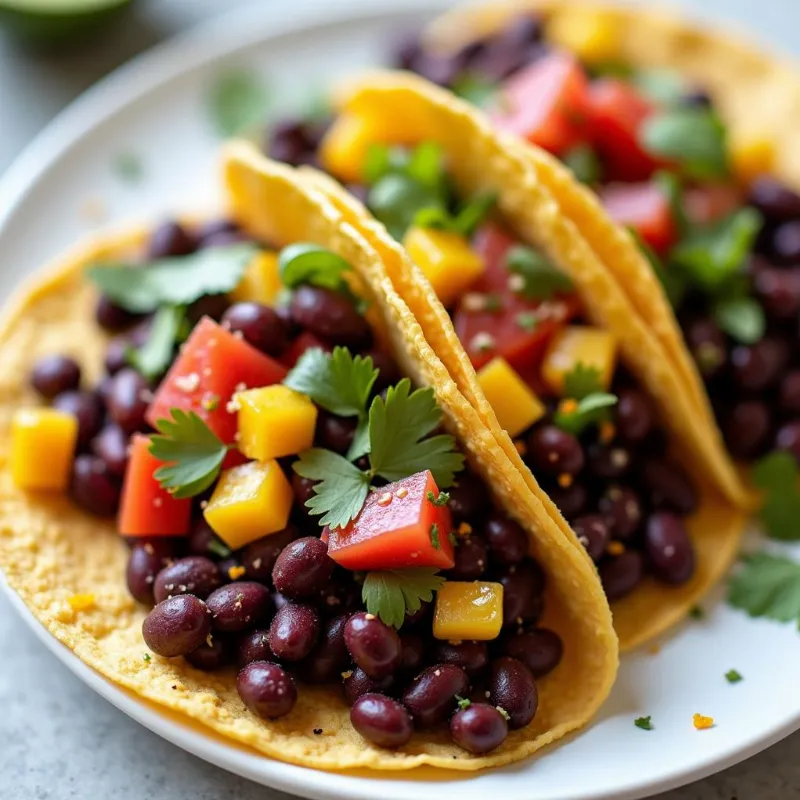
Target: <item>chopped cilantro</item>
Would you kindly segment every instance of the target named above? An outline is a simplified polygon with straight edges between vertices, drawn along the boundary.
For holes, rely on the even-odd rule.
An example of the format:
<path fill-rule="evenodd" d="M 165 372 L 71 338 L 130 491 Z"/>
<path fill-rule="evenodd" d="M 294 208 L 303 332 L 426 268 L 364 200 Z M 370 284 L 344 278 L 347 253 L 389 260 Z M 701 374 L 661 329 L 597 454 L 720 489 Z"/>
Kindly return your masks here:
<path fill-rule="evenodd" d="M 209 89 L 207 97 L 207 110 L 214 128 L 218 135 L 225 138 L 237 135 L 263 121 L 269 108 L 270 100 L 269 93 L 265 84 L 254 72 L 236 68 L 218 75 Z"/>
<path fill-rule="evenodd" d="M 499 90 L 497 82 L 488 80 L 475 73 L 462 73 L 455 78 L 450 87 L 453 93 L 470 103 L 479 107 L 486 107 L 494 100 Z"/>
<path fill-rule="evenodd" d="M 123 181 L 130 184 L 137 183 L 142 179 L 144 172 L 143 165 L 138 155 L 130 151 L 125 151 L 117 154 L 113 163 L 114 172 Z"/>
<path fill-rule="evenodd" d="M 558 427 L 576 436 L 589 426 L 604 421 L 607 416 L 607 410 L 618 402 L 616 395 L 602 392 L 586 395 L 574 404 L 574 408 L 567 409 L 563 407 L 559 408 L 554 415 L 553 420 Z"/>
<path fill-rule="evenodd" d="M 601 179 L 602 169 L 601 163 L 594 150 L 589 145 L 581 144 L 570 150 L 564 155 L 563 162 L 574 174 L 578 181 L 587 184 L 595 184 Z"/>
<path fill-rule="evenodd" d="M 518 327 L 527 332 L 533 332 L 536 328 L 538 326 L 539 320 L 535 312 L 526 311 L 528 312 L 519 312 L 514 319 Z"/>
<path fill-rule="evenodd" d="M 520 294 L 529 299 L 539 299 L 544 300 L 552 298 L 555 294 L 569 291 L 573 288 L 571 280 L 554 266 L 545 256 L 533 249 L 522 245 L 516 245 L 510 248 L 506 256 L 506 267 L 510 272 L 523 276 L 524 284 Z"/>
<path fill-rule="evenodd" d="M 676 71 L 660 69 L 652 69 L 635 72 L 632 78 L 632 82 L 640 92 L 650 99 L 661 105 L 676 105 L 682 101 L 687 91 L 687 85 L 683 76 Z"/>
<path fill-rule="evenodd" d="M 430 530 L 430 537 L 431 543 L 433 547 L 437 551 L 441 549 L 439 529 L 437 523 L 432 523 Z"/>
<path fill-rule="evenodd" d="M 228 558 L 232 553 L 232 551 L 222 540 L 215 536 L 209 542 L 207 546 L 209 551 L 217 556 L 218 558 L 223 559 Z"/>
<path fill-rule="evenodd" d="M 496 294 L 488 294 L 484 296 L 484 307 L 486 311 L 493 312 L 500 311 L 502 308 L 502 300 L 500 296 Z"/>
<path fill-rule="evenodd" d="M 735 340 L 743 344 L 752 344 L 763 338 L 766 328 L 766 318 L 763 308 L 754 298 L 747 296 L 720 297 L 712 305 L 712 315 L 719 328 L 729 335 Z"/>
<path fill-rule="evenodd" d="M 759 512 L 759 516 L 764 526 L 766 534 L 773 539 L 792 541 L 800 540 L 800 492 L 798 488 L 798 469 L 796 461 L 791 454 L 783 451 L 775 451 L 757 462 L 751 472 L 752 479 L 756 486 L 764 492 L 764 498 Z"/>
<path fill-rule="evenodd" d="M 449 493 L 445 492 L 440 492 L 438 496 L 434 495 L 433 491 L 428 491 L 426 497 L 433 505 L 438 506 L 442 506 L 446 505 L 449 501 L 450 497 Z"/>
<path fill-rule="evenodd" d="M 151 659 L 151 655 L 148 653 L 144 653 L 143 655 L 143 659 L 145 662 L 149 662 L 153 659 Z"/>
<path fill-rule="evenodd" d="M 352 270 L 350 264 L 336 253 L 312 243 L 298 242 L 283 248 L 279 255 L 279 268 L 282 284 L 290 290 L 304 284 L 341 291 L 348 293 L 349 287 L 345 280 L 344 275 Z"/>
<path fill-rule="evenodd" d="M 157 310 L 146 342 L 137 349 L 130 348 L 126 354 L 126 360 L 143 375 L 151 381 L 161 376 L 166 370 L 170 366 L 175 348 L 185 318 L 185 309 L 180 306 L 163 305 Z"/>
<path fill-rule="evenodd" d="M 563 393 L 565 397 L 581 400 L 590 395 L 603 392 L 600 369 L 578 362 L 572 370 L 564 375 L 563 386 Z"/>
<path fill-rule="evenodd" d="M 651 716 L 644 716 L 635 719 L 634 722 L 635 726 L 641 729 L 646 730 L 653 730 L 653 726 L 651 722 Z"/>
<path fill-rule="evenodd" d="M 455 696 L 457 702 L 457 706 L 459 710 L 464 710 L 470 707 L 471 701 L 467 698 L 462 697 L 458 695 Z"/>
<path fill-rule="evenodd" d="M 458 540 L 455 532 L 451 530 L 448 534 L 448 539 L 449 543 L 453 546 L 457 546 Z"/>
<path fill-rule="evenodd" d="M 731 605 L 744 611 L 752 617 L 763 617 L 783 622 L 794 622 L 800 624 L 800 564 L 784 557 L 763 552 L 745 556 L 742 568 L 734 574 L 729 583 L 728 600 Z"/>
<path fill-rule="evenodd" d="M 440 205 L 434 205 L 419 209 L 413 219 L 412 224 L 420 227 L 437 229 L 451 232 L 466 238 L 470 237 L 491 211 L 496 201 L 496 194 L 483 194 L 477 196 L 463 205 L 457 213 L 453 214 L 446 208 Z"/>
<path fill-rule="evenodd" d="M 495 708 L 506 721 L 510 720 L 510 715 L 507 711 L 506 709 L 499 705 Z"/>
<path fill-rule="evenodd" d="M 445 582 L 445 578 L 437 573 L 436 568 L 419 567 L 406 569 L 374 571 L 367 574 L 362 587 L 362 598 L 368 612 L 380 618 L 386 624 L 400 629 L 407 614 L 412 614 L 420 609 L 422 602 L 432 601 L 434 592 Z"/>
<path fill-rule="evenodd" d="M 743 680 L 743 676 L 735 669 L 731 669 L 725 673 L 726 680 L 730 683 L 737 683 Z"/>

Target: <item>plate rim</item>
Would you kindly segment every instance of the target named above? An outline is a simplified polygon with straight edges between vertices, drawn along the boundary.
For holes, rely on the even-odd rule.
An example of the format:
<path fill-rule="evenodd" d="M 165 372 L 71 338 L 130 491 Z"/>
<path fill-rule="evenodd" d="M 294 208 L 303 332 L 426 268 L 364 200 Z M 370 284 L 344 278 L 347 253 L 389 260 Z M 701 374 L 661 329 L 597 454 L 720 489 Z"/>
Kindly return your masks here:
<path fill-rule="evenodd" d="M 387 18 L 437 12 L 454 4 L 448 0 L 383 0 L 378 11 L 372 0 L 350 0 L 345 4 L 323 7 L 301 6 L 284 19 L 268 11 L 258 2 L 212 17 L 143 52 L 109 73 L 60 111 L 14 159 L 0 179 L 0 241 L 26 197 L 84 136 L 135 102 L 168 83 L 270 41 L 350 21 L 355 24 Z M 77 655 L 48 632 L 9 585 L 0 570 L 0 588 L 37 638 L 82 682 L 132 719 L 171 743 L 212 764 L 272 788 L 320 800 L 373 800 L 375 784 L 370 779 L 352 780 L 356 776 L 326 772 L 279 761 L 216 738 L 170 717 L 127 693 L 80 660 Z M 800 729 L 800 707 L 794 717 L 743 746 L 735 746 L 700 765 L 679 770 L 667 778 L 638 780 L 621 792 L 612 790 L 587 791 L 575 796 L 575 800 L 634 800 L 687 785 L 738 764 Z M 439 784 L 419 780 L 419 787 Z M 453 778 L 469 778 L 469 772 Z M 265 774 L 263 764 L 272 765 Z"/>

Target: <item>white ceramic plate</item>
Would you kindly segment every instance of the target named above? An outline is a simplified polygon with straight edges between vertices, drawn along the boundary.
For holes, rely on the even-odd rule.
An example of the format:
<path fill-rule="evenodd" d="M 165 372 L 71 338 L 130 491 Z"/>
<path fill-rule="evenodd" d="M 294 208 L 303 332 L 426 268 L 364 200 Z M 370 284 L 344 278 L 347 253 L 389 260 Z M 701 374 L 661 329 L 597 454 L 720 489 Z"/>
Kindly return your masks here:
<path fill-rule="evenodd" d="M 137 60 L 97 86 L 44 131 L 8 173 L 0 186 L 0 295 L 4 298 L 19 279 L 73 241 L 90 227 L 86 212 L 103 210 L 112 222 L 214 203 L 217 143 L 204 112 L 204 95 L 215 71 L 239 65 L 263 72 L 284 97 L 310 97 L 313 88 L 363 65 L 383 62 L 392 30 L 412 26 L 442 0 L 385 0 L 378 15 L 371 0 L 355 0 L 347 12 L 307 8 L 303 17 L 287 20 L 259 7 L 200 29 Z M 527 762 L 479 775 L 455 775 L 449 783 L 327 774 L 280 763 L 202 733 L 143 704 L 94 673 L 38 625 L 13 592 L 7 591 L 31 627 L 70 669 L 106 699 L 156 733 L 205 760 L 264 784 L 310 798 L 338 799 L 438 800 L 444 791 L 471 800 L 494 796 L 512 800 L 588 800 L 637 798 L 695 780 L 748 757 L 800 727 L 800 688 L 795 667 L 800 661 L 800 639 L 793 627 L 753 621 L 723 605 L 720 589 L 702 622 L 687 623 L 661 643 L 660 653 L 644 652 L 625 657 L 613 695 L 592 725 L 579 735 Z M 146 174 L 139 185 L 124 184 L 111 168 L 115 157 L 129 151 L 141 157 Z M 712 730 L 694 731 L 691 719 L 695 712 L 713 716 L 717 723 Z M 633 726 L 635 717 L 651 715 L 655 730 L 645 731 Z M 746 678 L 735 686 L 727 683 L 723 674 L 734 667 Z"/>

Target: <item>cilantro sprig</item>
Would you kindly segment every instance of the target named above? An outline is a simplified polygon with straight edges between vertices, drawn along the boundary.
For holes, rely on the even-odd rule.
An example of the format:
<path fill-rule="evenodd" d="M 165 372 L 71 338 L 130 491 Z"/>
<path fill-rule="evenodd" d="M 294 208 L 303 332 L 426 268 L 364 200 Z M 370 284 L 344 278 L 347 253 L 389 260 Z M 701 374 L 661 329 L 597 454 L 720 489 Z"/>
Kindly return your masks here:
<path fill-rule="evenodd" d="M 413 218 L 413 224 L 420 227 L 429 228 L 451 232 L 466 238 L 470 237 L 490 213 L 496 202 L 496 195 L 491 193 L 478 195 L 461 206 L 459 210 L 455 213 L 440 205 L 435 205 L 419 209 Z"/>
<path fill-rule="evenodd" d="M 362 587 L 362 599 L 368 612 L 378 617 L 386 624 L 397 628 L 401 627 L 407 614 L 412 614 L 419 610 L 423 602 L 431 602 L 433 595 L 446 580 L 435 568 L 418 568 L 377 571 L 368 572 Z"/>
<path fill-rule="evenodd" d="M 640 717 L 634 720 L 634 725 L 639 728 L 645 730 L 653 730 L 653 726 L 651 720 L 652 719 L 650 715 L 646 716 Z"/>
<path fill-rule="evenodd" d="M 156 313 L 146 342 L 139 349 L 130 348 L 126 354 L 126 360 L 143 375 L 150 380 L 154 380 L 162 375 L 170 365 L 177 341 L 186 321 L 185 307 L 166 305 L 159 308 Z"/>
<path fill-rule="evenodd" d="M 786 541 L 800 541 L 800 473 L 795 459 L 789 452 L 775 451 L 762 459 L 752 468 L 751 477 L 756 486 L 764 492 L 764 496 L 759 515 L 768 536 L 774 539 Z"/>
<path fill-rule="evenodd" d="M 576 436 L 591 425 L 601 422 L 606 418 L 608 409 L 617 404 L 618 398 L 613 394 L 602 392 L 597 392 L 586 396 L 575 403 L 573 408 L 565 409 L 562 404 L 554 415 L 553 420 L 558 427 Z"/>
<path fill-rule="evenodd" d="M 586 365 L 582 362 L 578 362 L 573 369 L 564 375 L 563 384 L 563 396 L 577 400 L 581 400 L 589 396 L 603 391 L 603 386 L 601 380 L 601 374 L 598 368 Z"/>
<path fill-rule="evenodd" d="M 790 559 L 765 552 L 745 556 L 743 566 L 731 579 L 729 584 L 728 601 L 734 607 L 742 610 L 752 617 L 762 617 L 782 622 L 796 622 L 800 626 L 800 564 Z"/>
<path fill-rule="evenodd" d="M 557 293 L 569 292 L 572 288 L 572 283 L 568 276 L 560 271 L 543 255 L 534 249 L 521 245 L 516 245 L 509 249 L 506 258 L 506 267 L 510 272 L 521 276 L 524 280 L 523 287 L 519 293 L 526 298 L 545 300 L 552 298 Z"/>
<path fill-rule="evenodd" d="M 226 71 L 218 75 L 208 89 L 207 98 L 207 113 L 217 134 L 224 138 L 232 137 L 263 121 L 271 102 L 270 92 L 265 84 L 256 73 L 239 68 Z"/>

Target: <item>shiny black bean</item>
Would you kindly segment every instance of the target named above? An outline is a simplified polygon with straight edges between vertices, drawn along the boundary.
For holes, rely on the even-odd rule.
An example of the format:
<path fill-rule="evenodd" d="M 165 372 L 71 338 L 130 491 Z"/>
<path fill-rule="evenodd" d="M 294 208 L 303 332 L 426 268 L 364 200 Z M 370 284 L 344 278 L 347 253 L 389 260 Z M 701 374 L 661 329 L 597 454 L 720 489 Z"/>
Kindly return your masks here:
<path fill-rule="evenodd" d="M 358 421 L 355 417 L 347 418 L 336 416 L 321 410 L 318 416 L 316 429 L 315 440 L 322 447 L 343 455 L 347 453 L 353 441 Z"/>
<path fill-rule="evenodd" d="M 123 477 L 129 461 L 129 437 L 116 424 L 107 424 L 93 440 L 91 446 L 92 452 L 104 462 L 109 472 L 119 477 Z"/>
<path fill-rule="evenodd" d="M 170 657 L 185 655 L 198 647 L 205 642 L 211 631 L 211 617 L 205 603 L 192 595 L 181 595 L 167 599 L 153 608 L 143 622 L 142 631 L 144 641 L 151 650 L 161 656 Z"/>
<path fill-rule="evenodd" d="M 645 460 L 641 468 L 643 481 L 649 493 L 651 501 L 656 507 L 668 509 L 683 515 L 691 514 L 697 508 L 698 502 L 697 492 L 690 478 L 683 468 L 676 463 L 654 458 L 650 458 Z"/>
<path fill-rule="evenodd" d="M 574 481 L 571 485 L 563 487 L 558 485 L 553 485 L 548 488 L 548 493 L 551 499 L 562 514 L 568 520 L 573 520 L 585 511 L 588 501 L 588 493 L 586 487 L 578 481 Z"/>
<path fill-rule="evenodd" d="M 407 674 L 415 674 L 420 670 L 423 665 L 426 649 L 425 642 L 419 634 L 403 630 L 400 634 L 401 646 L 401 656 L 398 671 Z"/>
<path fill-rule="evenodd" d="M 651 431 L 654 423 L 654 414 L 650 400 L 645 393 L 638 389 L 626 388 L 619 392 L 616 410 L 616 430 L 621 439 L 630 443 L 638 443 L 644 441 Z"/>
<path fill-rule="evenodd" d="M 760 400 L 747 400 L 734 404 L 725 418 L 723 426 L 723 430 L 727 446 L 733 456 L 743 459 L 752 459 L 762 451 L 768 440 L 771 428 L 771 413 L 768 406 Z"/>
<path fill-rule="evenodd" d="M 292 477 L 292 486 L 295 497 L 300 505 L 305 511 L 305 504 L 315 495 L 314 488 L 318 481 L 302 477 L 293 472 Z"/>
<path fill-rule="evenodd" d="M 237 687 L 240 697 L 249 710 L 260 717 L 270 720 L 279 718 L 289 714 L 296 704 L 297 690 L 294 681 L 291 676 L 276 664 L 265 661 L 257 661 L 249 664 L 240 671 L 237 677 Z"/>
<path fill-rule="evenodd" d="M 274 159 L 296 166 L 308 163 L 313 159 L 317 144 L 318 136 L 312 125 L 305 120 L 295 119 L 287 119 L 275 123 L 270 130 L 266 149 L 269 156 Z"/>
<path fill-rule="evenodd" d="M 471 522 L 489 509 L 491 502 L 486 486 L 481 480 L 471 473 L 466 472 L 459 475 L 457 481 L 448 491 L 450 498 L 448 506 L 455 520 Z"/>
<path fill-rule="evenodd" d="M 800 266 L 800 220 L 793 220 L 779 225 L 772 234 L 771 247 L 775 259 L 779 264 Z"/>
<path fill-rule="evenodd" d="M 219 322 L 231 304 L 228 295 L 224 294 L 215 294 L 213 295 L 206 295 L 188 306 L 187 311 L 187 318 L 192 326 L 196 325 L 202 318 L 207 317 Z"/>
<path fill-rule="evenodd" d="M 221 586 L 209 595 L 207 603 L 212 615 L 214 630 L 225 633 L 230 632 L 234 633 L 257 627 L 268 619 L 272 610 L 272 602 L 269 590 L 261 584 L 249 581 L 242 581 Z"/>
<path fill-rule="evenodd" d="M 312 650 L 318 639 L 320 627 L 320 620 L 318 612 L 310 606 L 292 603 L 288 603 L 278 610 L 273 619 L 269 629 L 269 644 L 273 654 L 279 659 L 285 661 L 298 661 L 306 657 Z"/>
<path fill-rule="evenodd" d="M 318 604 L 321 614 L 326 615 L 338 614 L 347 611 L 352 611 L 363 607 L 361 601 L 361 586 L 352 579 L 352 574 L 345 570 L 340 570 L 339 573 L 335 572 L 329 580 L 321 589 L 318 596 Z"/>
<path fill-rule="evenodd" d="M 104 410 L 98 397 L 93 392 L 73 391 L 67 391 L 56 396 L 52 403 L 52 407 L 65 413 L 73 415 L 78 420 L 78 436 L 77 445 L 79 450 L 85 450 L 89 447 L 92 440 L 102 428 Z"/>
<path fill-rule="evenodd" d="M 544 574 L 539 565 L 530 559 L 520 564 L 510 567 L 506 573 L 500 577 L 499 582 L 504 586 L 503 597 L 503 624 L 507 627 L 520 625 L 525 622 L 536 623 L 543 612 L 544 602 L 543 596 L 544 586 Z"/>
<path fill-rule="evenodd" d="M 371 693 L 359 697 L 353 705 L 350 715 L 351 723 L 358 733 L 373 744 L 386 748 L 401 747 L 409 742 L 413 733 L 413 721 L 405 707 L 396 701 L 381 694 Z"/>
<path fill-rule="evenodd" d="M 518 632 L 507 640 L 505 644 L 505 655 L 518 660 L 527 666 L 535 678 L 540 678 L 552 671 L 560 662 L 563 655 L 563 643 L 558 634 L 548 628 L 534 628 L 533 630 Z"/>
<path fill-rule="evenodd" d="M 491 703 L 495 706 L 502 708 L 508 715 L 508 728 L 517 729 L 526 726 L 535 716 L 538 706 L 538 693 L 534 677 L 526 665 L 518 660 L 507 656 L 494 660 L 490 666 L 489 690 Z"/>
<path fill-rule="evenodd" d="M 494 515 L 488 519 L 484 529 L 484 536 L 491 559 L 494 563 L 502 565 L 511 565 L 520 563 L 527 555 L 529 544 L 527 535 L 520 525 L 514 521 L 506 517 L 498 515 Z"/>
<path fill-rule="evenodd" d="M 606 480 L 613 480 L 622 478 L 628 471 L 633 461 L 631 451 L 626 447 L 619 444 L 606 444 L 597 441 L 587 447 L 587 470 L 593 476 Z"/>
<path fill-rule="evenodd" d="M 780 400 L 780 406 L 783 411 L 792 414 L 800 414 L 800 369 L 793 369 L 786 372 L 781 380 L 779 396 Z"/>
<path fill-rule="evenodd" d="M 371 677 L 379 679 L 393 673 L 399 665 L 402 653 L 402 645 L 396 631 L 371 614 L 360 612 L 351 616 L 345 627 L 345 643 L 354 661 Z"/>
<path fill-rule="evenodd" d="M 126 581 L 129 592 L 138 602 L 150 605 L 154 603 L 153 587 L 156 575 L 168 564 L 174 555 L 176 547 L 173 539 L 165 538 L 161 540 L 134 545 L 129 556 L 126 571 Z"/>
<path fill-rule="evenodd" d="M 312 652 L 300 665 L 303 680 L 312 684 L 323 684 L 338 679 L 341 673 L 347 666 L 349 662 L 349 656 L 344 639 L 344 630 L 349 615 L 342 614 L 324 622 L 317 645 Z"/>
<path fill-rule="evenodd" d="M 104 359 L 104 367 L 109 376 L 112 376 L 129 365 L 127 355 L 131 345 L 129 339 L 125 336 L 118 336 L 110 340 L 106 348 Z"/>
<path fill-rule="evenodd" d="M 276 561 L 282 550 L 299 536 L 299 532 L 295 526 L 290 523 L 284 530 L 269 535 L 248 544 L 242 551 L 240 556 L 242 564 L 245 568 L 248 579 L 264 583 L 271 583 L 273 569 Z"/>
<path fill-rule="evenodd" d="M 738 386 L 746 390 L 759 392 L 777 384 L 788 362 L 789 356 L 788 346 L 785 341 L 773 337 L 767 336 L 752 345 L 740 345 L 734 348 L 731 353 L 731 360 L 734 379 Z"/>
<path fill-rule="evenodd" d="M 372 388 L 374 394 L 380 393 L 390 386 L 396 384 L 402 377 L 393 358 L 383 350 L 373 346 L 366 354 L 372 358 L 374 367 L 380 371 Z"/>
<path fill-rule="evenodd" d="M 583 544 L 592 560 L 596 562 L 601 558 L 610 539 L 610 531 L 605 518 L 597 513 L 576 518 L 572 523 L 572 527 L 579 541 Z"/>
<path fill-rule="evenodd" d="M 238 225 L 234 220 L 222 218 L 209 221 L 202 224 L 197 231 L 196 234 L 200 241 L 201 247 L 205 246 L 205 240 L 211 237 L 215 237 L 221 234 L 226 234 L 241 233 Z"/>
<path fill-rule="evenodd" d="M 431 82 L 444 87 L 450 86 L 461 71 L 463 65 L 457 57 L 436 54 L 422 51 L 417 57 L 414 64 L 415 71 Z"/>
<path fill-rule="evenodd" d="M 598 568 L 602 584 L 609 602 L 620 599 L 634 590 L 642 580 L 644 573 L 644 561 L 640 552 L 633 550 L 628 550 L 617 556 L 609 557 L 600 563 Z"/>
<path fill-rule="evenodd" d="M 150 259 L 158 259 L 166 257 L 187 255 L 194 252 L 197 244 L 195 238 L 186 228 L 176 221 L 166 221 L 156 227 L 151 236 L 148 248 L 148 255 Z"/>
<path fill-rule="evenodd" d="M 192 594 L 201 599 L 205 599 L 223 583 L 217 565 L 212 561 L 202 556 L 189 556 L 175 561 L 160 571 L 156 577 L 153 589 L 156 602 L 161 602 L 169 597 L 184 594 Z"/>
<path fill-rule="evenodd" d="M 786 451 L 792 454 L 800 464 L 800 420 L 793 420 L 784 424 L 778 429 L 775 440 L 775 445 L 777 449 Z"/>
<path fill-rule="evenodd" d="M 294 541 L 285 547 L 276 560 L 272 574 L 273 584 L 278 591 L 292 599 L 301 599 L 314 596 L 322 589 L 332 573 L 335 563 L 327 556 L 327 545 L 316 537 L 304 537 Z"/>
<path fill-rule="evenodd" d="M 205 556 L 212 559 L 218 559 L 226 556 L 230 553 L 230 549 L 219 539 L 203 517 L 198 517 L 193 521 L 187 541 L 188 550 L 191 554 Z"/>
<path fill-rule="evenodd" d="M 800 275 L 796 269 L 763 268 L 757 273 L 753 282 L 754 293 L 761 303 L 769 320 L 779 321 L 793 320 L 800 310 Z"/>
<path fill-rule="evenodd" d="M 754 180 L 750 187 L 748 198 L 748 203 L 757 208 L 770 222 L 781 222 L 800 218 L 800 195 L 770 176 L 763 176 Z"/>
<path fill-rule="evenodd" d="M 488 552 L 483 539 L 475 534 L 459 541 L 454 554 L 455 562 L 454 566 L 449 572 L 449 577 L 458 581 L 470 581 L 479 579 L 485 572 L 488 561 Z"/>
<path fill-rule="evenodd" d="M 305 285 L 297 288 L 292 295 L 291 306 L 292 316 L 299 325 L 333 344 L 338 344 L 356 350 L 362 349 L 369 345 L 371 337 L 370 327 L 349 299 L 337 291 Z"/>
<path fill-rule="evenodd" d="M 463 669 L 450 664 L 438 664 L 427 668 L 415 678 L 403 694 L 402 702 L 411 714 L 417 726 L 427 729 L 444 721 L 456 707 L 456 696 L 464 696 L 468 690 L 469 684 L 467 676 Z"/>
<path fill-rule="evenodd" d="M 433 605 L 429 602 L 422 601 L 420 606 L 415 612 L 409 613 L 407 611 L 403 627 L 404 630 L 415 626 L 419 627 L 430 622 L 433 610 Z"/>
<path fill-rule="evenodd" d="M 727 361 L 727 350 L 725 336 L 718 326 L 712 320 L 705 318 L 701 318 L 690 321 L 685 327 L 685 334 L 688 345 L 700 372 L 707 380 L 719 374 Z"/>
<path fill-rule="evenodd" d="M 642 505 L 638 496 L 631 488 L 614 485 L 608 488 L 601 497 L 598 505 L 600 513 L 606 520 L 612 536 L 617 539 L 628 540 L 637 532 L 642 522 L 643 516 Z"/>
<path fill-rule="evenodd" d="M 393 675 L 388 675 L 380 679 L 372 678 L 358 666 L 343 674 L 343 687 L 345 698 L 351 706 L 362 696 L 369 693 L 388 693 L 394 685 L 395 679 Z"/>
<path fill-rule="evenodd" d="M 95 319 L 98 325 L 106 331 L 112 333 L 118 332 L 127 329 L 141 317 L 134 314 L 117 304 L 106 295 L 101 295 L 98 300 L 95 309 Z"/>
<path fill-rule="evenodd" d="M 55 354 L 42 357 L 35 364 L 31 373 L 30 382 L 34 389 L 46 399 L 51 399 L 64 392 L 78 389 L 81 381 L 81 369 L 77 362 L 69 356 Z"/>
<path fill-rule="evenodd" d="M 488 668 L 489 658 L 488 646 L 485 642 L 473 641 L 465 641 L 457 643 L 444 641 L 437 641 L 433 646 L 432 659 L 436 662 L 453 664 L 462 668 L 471 679 L 480 675 Z"/>
<path fill-rule="evenodd" d="M 454 742 L 460 747 L 475 755 L 485 754 L 499 747 L 506 739 L 508 732 L 508 724 L 504 716 L 494 707 L 485 703 L 472 703 L 466 708 L 456 712 L 449 722 L 450 732 Z"/>
<path fill-rule="evenodd" d="M 288 346 L 289 341 L 285 323 L 272 308 L 253 302 L 240 302 L 229 307 L 222 316 L 221 325 L 231 331 L 241 334 L 244 340 L 260 351 L 272 357 L 280 357 Z"/>
<path fill-rule="evenodd" d="M 78 455 L 74 461 L 71 482 L 71 495 L 77 504 L 90 513 L 99 517 L 112 517 L 118 510 L 121 492 L 121 486 L 118 480 L 111 474 L 103 461 L 95 456 L 89 455 Z"/>
<path fill-rule="evenodd" d="M 197 648 L 184 656 L 187 662 L 196 668 L 205 671 L 215 671 L 231 663 L 233 659 L 232 647 L 229 641 L 218 635 L 213 635 L 209 640 L 205 641 Z"/>
<path fill-rule="evenodd" d="M 258 661 L 268 661 L 272 659 L 273 655 L 269 645 L 268 634 L 268 630 L 262 628 L 241 635 L 238 639 L 236 645 L 236 661 L 240 669 L 253 662 Z"/>
<path fill-rule="evenodd" d="M 145 415 L 153 396 L 147 381 L 139 372 L 130 368 L 124 368 L 114 376 L 107 402 L 109 416 L 124 431 L 129 434 L 146 428 Z"/>
<path fill-rule="evenodd" d="M 533 468 L 551 475 L 559 475 L 563 474 L 576 475 L 584 468 L 584 454 L 580 443 L 576 437 L 554 425 L 547 424 L 534 428 L 528 438 L 528 458 Z"/>
<path fill-rule="evenodd" d="M 695 569 L 695 556 L 693 546 L 680 517 L 668 512 L 656 512 L 647 519 L 645 531 L 645 547 L 654 572 L 662 580 L 671 584 L 683 584 L 693 576 Z"/>

